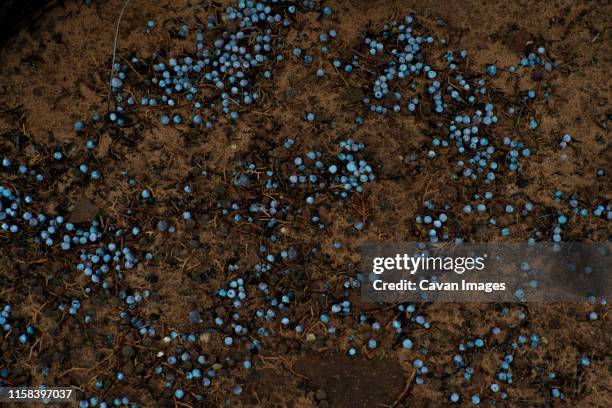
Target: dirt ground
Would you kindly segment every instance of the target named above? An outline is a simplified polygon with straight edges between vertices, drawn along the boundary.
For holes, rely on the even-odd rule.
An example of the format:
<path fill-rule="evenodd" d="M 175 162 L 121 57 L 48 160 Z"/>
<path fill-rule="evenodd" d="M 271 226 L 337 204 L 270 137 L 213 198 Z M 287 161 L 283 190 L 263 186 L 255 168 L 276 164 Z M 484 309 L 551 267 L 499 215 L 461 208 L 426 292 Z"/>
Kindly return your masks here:
<path fill-rule="evenodd" d="M 155 253 L 152 262 L 137 264 L 114 289 L 85 295 L 86 280 L 62 252 L 42 249 L 30 239 L 14 239 L 0 231 L 0 305 L 12 304 L 16 321 L 37 326 L 37 340 L 25 347 L 7 334 L 0 342 L 0 368 L 10 368 L 6 384 L 70 385 L 79 389 L 84 397 L 112 398 L 125 395 L 141 406 L 215 406 L 310 407 L 445 406 L 454 390 L 466 406 L 473 393 L 500 406 L 609 406 L 612 395 L 609 307 L 601 304 L 418 304 L 412 316 L 387 306 L 362 305 L 358 291 L 347 290 L 343 284 L 355 276 L 359 245 L 368 241 L 427 241 L 427 230 L 413 222 L 428 199 L 438 207 L 451 203 L 452 232 L 475 242 L 502 240 L 498 229 L 483 219 L 460 213 L 471 193 L 469 184 L 449 181 L 456 169 L 450 159 L 433 162 L 426 159 L 430 137 L 435 131 L 435 119 L 430 109 L 417 115 L 375 115 L 360 103 L 369 84 L 365 71 L 348 76 L 331 68 L 323 79 L 313 76 L 318 62 L 306 66 L 289 56 L 293 47 L 314 48 L 321 30 L 337 30 L 334 52 L 347 57 L 359 48 L 364 33 L 378 30 L 391 19 L 414 14 L 429 33 L 447 38 L 446 48 L 470 51 L 466 72 L 485 72 L 488 63 L 501 67 L 517 65 L 529 47 L 542 46 L 557 68 L 540 76 L 506 72 L 491 79 L 490 99 L 501 105 L 520 102 L 527 88 L 551 94 L 530 104 L 530 115 L 540 122 L 536 133 L 524 129 L 524 121 L 501 120 L 495 137 L 519 135 L 533 153 L 521 174 L 504 175 L 495 190 L 498 207 L 509 201 L 535 203 L 539 209 L 527 217 L 503 214 L 498 219 L 513 226 L 508 240 L 524 242 L 536 231 L 551 233 L 555 210 L 566 209 L 570 195 L 587 209 L 611 202 L 610 85 L 610 3 L 605 1 L 328 1 L 334 18 L 317 18 L 317 13 L 298 13 L 285 38 L 285 61 L 273 66 L 273 80 L 261 83 L 261 101 L 241 111 L 238 122 L 221 117 L 210 130 L 189 126 L 163 127 L 153 112 L 144 110 L 125 131 L 102 127 L 90 133 L 99 147 L 92 153 L 85 148 L 86 138 L 73 132 L 75 121 L 108 112 L 110 71 L 115 27 L 123 1 L 61 1 L 1 45 L 0 54 L 0 154 L 45 174 L 44 182 L 0 171 L 0 181 L 36 198 L 37 211 L 69 217 L 76 223 L 98 216 L 102 226 L 143 230 L 139 237 L 125 236 L 138 251 Z M 232 204 L 266 200 L 264 170 L 293 160 L 293 153 L 281 147 L 291 137 L 298 151 L 318 150 L 332 156 L 338 141 L 350 138 L 366 144 L 365 153 L 378 178 L 348 200 L 321 199 L 326 227 L 323 231 L 311 224 L 311 210 L 303 210 L 284 223 L 283 239 L 305 255 L 286 269 L 270 271 L 269 282 L 281 297 L 289 291 L 295 296 L 286 314 L 306 327 L 302 336 L 274 321 L 262 323 L 272 335 L 256 337 L 264 344 L 258 354 L 241 347 L 224 348 L 223 339 L 233 328 L 210 331 L 215 317 L 233 314 L 231 302 L 214 294 L 231 280 L 243 276 L 255 296 L 242 310 L 247 317 L 270 303 L 256 294 L 258 282 L 253 270 L 262 257 L 257 248 L 268 240 L 261 228 L 222 217 L 219 210 Z M 126 63 L 131 55 L 181 55 L 189 43 L 173 35 L 183 22 L 196 27 L 229 2 L 130 0 L 119 29 L 117 62 Z M 220 363 L 217 378 L 201 400 L 178 401 L 155 373 L 159 352 L 172 353 L 162 338 L 172 331 L 198 334 L 198 342 L 182 346 L 208 355 L 207 368 Z M 564 231 L 564 241 L 609 241 L 612 231 L 605 217 L 573 218 Z M 460 344 L 479 337 L 486 340 L 488 348 L 464 353 L 476 371 L 469 382 L 452 362 Z M 504 401 L 489 390 L 505 354 L 514 352 L 513 383 L 502 385 L 509 397 Z M 116 295 L 123 287 L 152 293 L 128 319 L 119 315 L 125 308 Z M 319 321 L 320 314 L 344 299 L 351 300 L 351 313 L 333 317 L 334 334 Z M 233 184 L 239 163 L 256 163 L 255 181 L 246 189 Z M 416 347 L 407 351 L 389 328 L 393 319 L 401 319 Z M 366 348 L 372 329 L 358 321 L 361 313 L 382 325 L 376 350 Z M 157 336 L 142 338 L 130 323 L 131 316 L 156 326 Z M 413 360 L 422 357 L 429 369 L 422 384 L 415 384 Z M 92 183 L 78 172 L 81 162 L 100 170 L 104 177 Z M 79 298 L 83 315 L 69 316 L 57 307 Z M 518 335 L 539 337 L 538 347 L 512 347 Z M 302 193 L 280 189 L 279 196 L 297 208 Z M 176 234 L 165 234 L 155 229 L 161 219 L 176 225 Z M 566 150 L 559 150 L 559 139 L 568 132 L 574 140 Z M 425 316 L 432 326 L 428 331 L 413 321 L 416 315 Z M 155 201 L 145 202 L 138 197 L 143 188 L 151 191 Z M 187 317 L 192 310 L 198 310 L 203 321 L 195 324 Z M 253 368 L 244 370 L 240 362 L 252 354 Z M 56 161 L 51 155 L 59 149 L 71 160 Z M 349 342 L 359 350 L 357 358 L 347 357 Z M 550 389 L 561 388 L 565 399 L 552 398 Z M 228 272 L 228 265 L 240 261 L 240 272 Z M 358 220 L 368 227 L 357 233 L 353 227 Z M 118 370 L 127 374 L 127 381 L 115 381 Z M 588 368 L 577 363 L 585 355 L 591 359 Z M 367 118 L 362 127 L 355 124 L 357 114 Z M 187 209 L 193 218 L 185 223 L 180 216 Z M 94 388 L 97 379 L 105 379 L 104 390 Z M 315 112 L 314 122 L 303 120 L 307 112 Z M 239 396 L 231 393 L 237 384 L 245 389 Z M 155 30 L 145 30 L 149 19 L 156 21 Z M 599 313 L 596 322 L 587 319 L 590 311 Z M 502 327 L 502 335 L 491 335 L 492 327 Z M 564 192 L 563 200 L 554 200 L 556 190 Z M 194 193 L 182 194 L 184 185 L 190 185 Z M 94 315 L 93 323 L 85 323 L 84 314 Z"/>

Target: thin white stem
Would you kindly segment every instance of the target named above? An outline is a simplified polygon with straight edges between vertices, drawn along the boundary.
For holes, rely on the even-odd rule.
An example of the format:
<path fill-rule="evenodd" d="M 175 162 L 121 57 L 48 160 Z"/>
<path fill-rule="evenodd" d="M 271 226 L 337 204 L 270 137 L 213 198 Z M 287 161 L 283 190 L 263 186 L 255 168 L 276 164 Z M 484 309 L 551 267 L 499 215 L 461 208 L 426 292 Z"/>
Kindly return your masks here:
<path fill-rule="evenodd" d="M 111 68 L 109 81 L 110 91 L 108 96 L 110 101 L 110 99 L 112 92 L 112 81 L 115 61 L 116 59 L 116 53 L 120 26 L 123 15 L 126 8 L 130 1 L 131 0 L 125 0 L 124 4 L 120 12 L 117 22 L 114 40 Z"/>

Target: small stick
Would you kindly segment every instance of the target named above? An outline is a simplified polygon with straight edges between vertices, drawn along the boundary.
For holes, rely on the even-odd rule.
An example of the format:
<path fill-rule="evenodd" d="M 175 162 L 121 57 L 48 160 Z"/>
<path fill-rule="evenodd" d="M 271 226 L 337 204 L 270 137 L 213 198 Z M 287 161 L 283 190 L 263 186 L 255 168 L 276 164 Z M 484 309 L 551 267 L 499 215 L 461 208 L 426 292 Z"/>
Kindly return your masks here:
<path fill-rule="evenodd" d="M 396 407 L 406 396 L 411 386 L 416 375 L 416 371 L 415 369 L 410 377 L 406 382 L 405 388 L 396 400 L 391 406 L 392 407 Z"/>

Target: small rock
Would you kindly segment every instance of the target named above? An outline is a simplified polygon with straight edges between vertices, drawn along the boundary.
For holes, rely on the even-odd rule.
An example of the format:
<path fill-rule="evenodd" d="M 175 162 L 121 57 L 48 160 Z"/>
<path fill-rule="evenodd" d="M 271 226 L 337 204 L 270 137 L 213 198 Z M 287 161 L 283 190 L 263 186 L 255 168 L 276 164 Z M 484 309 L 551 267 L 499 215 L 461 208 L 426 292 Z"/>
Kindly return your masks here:
<path fill-rule="evenodd" d="M 317 389 L 315 393 L 315 397 L 317 401 L 321 401 L 327 399 L 327 394 L 325 390 L 323 389 Z"/>
<path fill-rule="evenodd" d="M 70 215 L 69 220 L 70 223 L 75 223 L 90 222 L 97 216 L 99 212 L 99 208 L 92 202 L 86 199 L 81 197 L 77 201 L 74 206 Z"/>

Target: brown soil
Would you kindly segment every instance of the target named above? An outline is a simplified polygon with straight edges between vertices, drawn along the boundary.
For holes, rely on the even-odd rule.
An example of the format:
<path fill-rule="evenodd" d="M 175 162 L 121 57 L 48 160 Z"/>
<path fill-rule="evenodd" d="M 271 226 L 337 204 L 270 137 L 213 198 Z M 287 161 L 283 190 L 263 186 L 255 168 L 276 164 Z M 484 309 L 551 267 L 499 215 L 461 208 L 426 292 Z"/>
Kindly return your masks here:
<path fill-rule="evenodd" d="M 510 316 L 501 315 L 502 304 L 421 304 L 415 313 L 426 316 L 433 329 L 407 323 L 416 348 L 403 351 L 394 335 L 382 337 L 375 352 L 365 346 L 371 334 L 356 322 L 361 310 L 387 328 L 398 313 L 391 309 L 371 311 L 351 292 L 354 316 L 332 318 L 337 333 L 329 335 L 318 321 L 319 313 L 344 295 L 342 284 L 353 276 L 360 244 L 370 241 L 425 241 L 428 233 L 413 222 L 425 200 L 458 203 L 449 213 L 457 222 L 453 230 L 477 241 L 500 240 L 499 231 L 484 220 L 459 213 L 471 190 L 465 185 L 442 182 L 455 170 L 450 163 L 415 167 L 405 159 L 411 154 L 425 155 L 430 123 L 425 117 L 368 115 L 365 126 L 355 126 L 365 83 L 358 73 L 345 79 L 335 72 L 315 80 L 314 67 L 292 62 L 275 66 L 274 81 L 264 84 L 262 101 L 233 122 L 223 118 L 211 131 L 197 131 L 188 127 L 161 127 L 155 115 L 143 114 L 127 141 L 107 132 L 94 135 L 100 147 L 91 161 L 105 174 L 99 182 L 87 183 L 74 167 L 88 156 L 83 138 L 73 132 L 74 121 L 107 111 L 109 71 L 115 24 L 123 1 L 113 0 L 86 5 L 79 1 L 66 1 L 51 9 L 1 47 L 0 61 L 0 155 L 8 155 L 47 174 L 46 182 L 25 181 L 0 172 L 0 184 L 9 183 L 35 195 L 41 211 L 68 214 L 74 223 L 99 215 L 103 221 L 126 229 L 138 224 L 143 230 L 137 249 L 155 248 L 155 261 L 132 269 L 125 282 L 132 288 L 151 289 L 154 295 L 138 310 L 142 318 L 153 318 L 164 334 L 172 330 L 190 333 L 209 326 L 221 307 L 212 291 L 237 277 L 226 272 L 228 263 L 240 258 L 241 271 L 253 270 L 262 238 L 256 228 L 235 228 L 217 215 L 216 201 L 233 202 L 262 194 L 254 188 L 246 192 L 230 183 L 238 159 L 253 161 L 263 168 L 293 158 L 281 146 L 288 137 L 294 137 L 299 152 L 314 148 L 331 155 L 338 140 L 351 137 L 367 145 L 369 161 L 377 164 L 378 180 L 347 201 L 325 203 L 325 216 L 331 223 L 323 233 L 310 228 L 307 212 L 286 227 L 287 240 L 302 249 L 320 245 L 320 256 L 307 260 L 288 277 L 279 276 L 302 295 L 291 307 L 306 329 L 303 336 L 275 328 L 251 372 L 239 368 L 223 375 L 206 397 L 206 406 L 221 406 L 229 398 L 235 405 L 313 407 L 370 407 L 397 404 L 408 406 L 443 406 L 452 391 L 462 392 L 462 401 L 477 391 L 484 401 L 500 363 L 518 335 L 540 335 L 540 346 L 515 351 L 514 381 L 504 406 L 609 406 L 612 386 L 608 306 L 598 305 L 509 305 Z M 536 151 L 523 174 L 525 183 L 510 175 L 496 192 L 499 202 L 530 200 L 544 210 L 514 225 L 510 239 L 523 242 L 536 230 L 551 225 L 555 209 L 568 207 L 552 198 L 556 189 L 576 196 L 584 207 L 610 201 L 610 80 L 610 3 L 605 1 L 360 1 L 326 1 L 335 10 L 335 20 L 318 20 L 314 14 L 300 14 L 287 39 L 286 54 L 297 44 L 313 45 L 322 29 L 339 31 L 335 47 L 349 55 L 367 28 L 380 26 L 394 16 L 416 15 L 437 33 L 446 33 L 451 48 L 470 50 L 470 67 L 482 72 L 490 62 L 500 67 L 517 64 L 529 43 L 542 44 L 559 67 L 542 78 L 520 75 L 500 75 L 491 81 L 496 97 L 519 101 L 521 90 L 550 88 L 553 97 L 536 102 L 532 112 L 541 126 L 526 146 Z M 0 302 L 14 304 L 16 318 L 37 324 L 42 339 L 27 352 L 0 345 L 0 368 L 11 365 L 11 384 L 40 383 L 74 386 L 92 396 L 96 377 L 111 377 L 119 369 L 127 373 L 130 381 L 113 384 L 111 395 L 126 395 L 143 406 L 178 406 L 159 380 L 149 382 L 156 352 L 167 347 L 157 339 L 144 341 L 117 317 L 121 307 L 116 297 L 103 294 L 82 301 L 82 311 L 94 314 L 96 325 L 65 317 L 56 307 L 81 295 L 85 281 L 65 259 L 42 256 L 31 242 L 0 241 Z M 142 55 L 161 50 L 180 50 L 185 44 L 166 33 L 185 21 L 194 25 L 223 2 L 132 0 L 122 20 L 117 58 L 124 63 L 132 50 Z M 490 347 L 470 357 L 477 371 L 468 383 L 451 363 L 459 343 L 482 336 Z M 564 239 L 606 241 L 611 235 L 610 224 L 603 217 L 570 223 Z M 227 357 L 221 332 L 196 345 L 221 360 Z M 414 385 L 412 360 L 421 356 L 430 368 L 423 385 Z M 178 232 L 169 238 L 154 228 L 160 219 L 172 220 Z M 70 167 L 55 163 L 50 155 L 59 148 L 75 160 Z M 347 336 L 353 336 L 361 357 L 346 358 Z M 136 197 L 145 186 L 153 192 L 155 205 L 143 204 Z M 568 149 L 560 151 L 557 144 L 565 132 L 575 139 Z M 199 309 L 205 322 L 200 326 L 189 321 L 188 312 Z M 565 403 L 549 397 L 551 386 L 562 387 Z M 351 225 L 362 219 L 368 228 L 356 236 Z M 192 212 L 194 221 L 184 223 L 180 218 L 185 208 Z M 592 359 L 588 370 L 576 363 L 585 354 Z M 188 183 L 195 192 L 186 199 L 179 190 Z M 239 398 L 228 391 L 238 383 L 245 387 Z M 140 350 L 136 356 L 118 351 L 129 345 Z M 318 114 L 313 124 L 302 119 L 309 110 Z M 586 317 L 591 310 L 599 311 L 599 320 L 591 323 Z M 155 19 L 158 29 L 145 33 L 148 19 Z M 52 366 L 49 378 L 41 377 L 40 366 Z M 519 123 L 506 122 L 508 134 L 514 134 Z M 267 304 L 254 302 L 246 307 L 250 313 Z M 605 169 L 609 176 L 597 179 L 595 169 Z M 490 335 L 493 326 L 503 327 L 501 336 Z M 124 170 L 139 183 L 130 188 Z M 105 342 L 108 334 L 117 336 L 114 345 Z M 554 380 L 545 378 L 550 370 L 559 374 Z M 341 241 L 345 246 L 337 251 L 331 243 Z M 325 398 L 316 399 L 317 390 L 324 390 Z M 424 359 L 418 351 L 425 346 L 428 350 Z M 316 341 L 308 341 L 305 334 L 315 334 Z M 434 27 L 440 17 L 446 26 Z"/>

